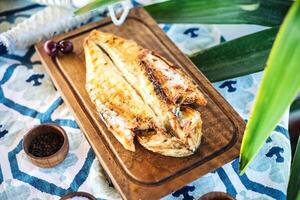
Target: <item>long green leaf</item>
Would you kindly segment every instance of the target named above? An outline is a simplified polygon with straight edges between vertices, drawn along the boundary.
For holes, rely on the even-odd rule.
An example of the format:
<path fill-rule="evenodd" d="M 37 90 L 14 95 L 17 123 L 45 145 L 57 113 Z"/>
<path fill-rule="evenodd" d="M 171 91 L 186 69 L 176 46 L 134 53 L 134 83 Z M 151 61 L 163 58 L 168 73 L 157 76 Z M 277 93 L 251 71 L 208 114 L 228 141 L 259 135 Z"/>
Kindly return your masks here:
<path fill-rule="evenodd" d="M 300 200 L 300 139 L 298 139 L 298 141 L 294 157 L 292 164 L 290 176 L 287 192 L 287 200 Z"/>
<path fill-rule="evenodd" d="M 107 6 L 114 3 L 121 1 L 119 0 L 96 0 L 94 1 L 93 1 L 82 7 L 78 9 L 75 12 L 74 11 L 75 15 L 80 15 L 93 10 L 97 9 L 101 7 Z"/>
<path fill-rule="evenodd" d="M 206 76 L 209 80 L 213 82 L 240 76 L 264 70 L 269 53 L 271 49 L 277 33 L 278 31 L 278 27 L 265 30 L 230 41 L 223 43 L 219 45 L 192 55 L 190 57 L 194 63 Z"/>
<path fill-rule="evenodd" d="M 299 59 L 300 51 L 300 26 L 299 22 L 300 16 L 300 2 L 296 1 L 293 5 L 282 25 L 272 48 L 257 96 L 245 131 L 241 147 L 240 160 L 240 167 L 241 173 L 243 173 L 251 160 L 252 160 L 272 131 L 297 94 L 300 89 L 300 75 L 299 77 L 300 65 Z"/>
<path fill-rule="evenodd" d="M 169 1 L 155 4 L 144 7 L 159 23 L 191 23 L 214 24 L 258 24 L 268 26 L 275 26 L 281 24 L 290 6 L 293 1 L 287 0 L 171 0 Z"/>

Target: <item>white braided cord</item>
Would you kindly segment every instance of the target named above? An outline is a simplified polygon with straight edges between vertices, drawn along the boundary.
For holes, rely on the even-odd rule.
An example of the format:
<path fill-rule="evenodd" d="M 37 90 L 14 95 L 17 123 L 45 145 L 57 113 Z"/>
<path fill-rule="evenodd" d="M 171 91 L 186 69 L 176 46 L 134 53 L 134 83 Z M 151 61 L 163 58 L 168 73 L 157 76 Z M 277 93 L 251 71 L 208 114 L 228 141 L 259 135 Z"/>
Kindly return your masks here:
<path fill-rule="evenodd" d="M 8 31 L 0 34 L 0 40 L 6 47 L 9 54 L 12 54 L 14 51 L 24 49 L 42 40 L 45 40 L 54 36 L 54 35 L 69 31 L 86 23 L 90 19 L 95 16 L 99 13 L 103 13 L 104 8 L 93 11 L 83 15 L 75 16 L 73 15 L 74 7 L 72 2 L 73 0 L 33 0 L 39 3 L 49 5 L 54 5 L 46 8 L 36 13 L 29 18 L 20 23 L 15 27 Z M 123 24 L 132 6 L 131 2 L 129 0 L 117 3 L 124 8 L 115 10 L 115 7 L 109 6 L 110 15 L 114 24 L 119 26 Z M 116 18 L 116 12 L 120 12 L 122 10 L 120 18 Z"/>
<path fill-rule="evenodd" d="M 101 11 L 96 11 L 90 12 L 86 14 L 78 16 L 73 16 L 73 10 L 60 7 L 47 7 L 43 10 L 38 12 L 30 17 L 29 19 L 25 20 L 12 29 L 6 32 L 0 34 L 0 41 L 6 46 L 9 54 L 13 53 L 14 50 L 26 48 L 42 40 L 48 39 L 57 34 L 69 31 L 87 22 L 93 16 L 97 15 Z"/>

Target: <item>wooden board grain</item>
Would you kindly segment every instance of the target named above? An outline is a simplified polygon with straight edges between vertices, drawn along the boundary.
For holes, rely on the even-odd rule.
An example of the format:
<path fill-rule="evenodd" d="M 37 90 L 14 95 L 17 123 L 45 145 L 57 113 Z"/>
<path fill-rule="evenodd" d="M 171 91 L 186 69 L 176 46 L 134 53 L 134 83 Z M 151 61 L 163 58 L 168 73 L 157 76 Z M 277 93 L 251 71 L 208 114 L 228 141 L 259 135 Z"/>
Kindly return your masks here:
<path fill-rule="evenodd" d="M 85 26 L 68 33 L 57 36 L 53 39 L 57 41 L 64 39 L 72 40 L 74 47 L 74 53 L 67 55 L 59 56 L 53 59 L 46 55 L 43 49 L 43 41 L 35 46 L 45 67 L 48 71 L 56 86 L 60 91 L 65 101 L 71 109 L 79 125 L 90 143 L 101 163 L 124 199 L 156 199 L 177 189 L 232 160 L 238 156 L 243 131 L 245 126 L 243 121 L 238 115 L 187 57 L 183 55 L 180 51 L 161 30 L 155 22 L 141 7 L 131 11 L 125 23 L 119 27 L 115 26 L 108 18 Z M 162 156 L 146 150 L 136 143 L 136 152 L 131 152 L 124 149 L 108 130 L 100 118 L 85 89 L 85 65 L 84 54 L 82 45 L 84 37 L 93 29 L 97 29 L 115 34 L 125 38 L 134 40 L 144 47 L 156 51 L 180 67 L 198 84 L 208 101 L 207 106 L 200 108 L 203 124 L 203 136 L 200 148 L 194 155 L 184 158 L 175 158 Z"/>

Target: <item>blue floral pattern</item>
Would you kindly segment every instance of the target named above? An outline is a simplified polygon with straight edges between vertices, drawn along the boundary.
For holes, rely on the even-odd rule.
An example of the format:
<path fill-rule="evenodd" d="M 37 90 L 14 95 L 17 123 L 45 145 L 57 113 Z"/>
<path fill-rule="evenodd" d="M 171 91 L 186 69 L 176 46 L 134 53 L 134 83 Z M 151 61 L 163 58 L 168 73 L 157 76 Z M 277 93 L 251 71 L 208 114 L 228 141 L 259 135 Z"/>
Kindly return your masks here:
<path fill-rule="evenodd" d="M 14 55 L 6 55 L 0 58 L 0 150 L 1 154 L 0 165 L 0 199 L 6 200 L 13 199 L 28 200 L 57 199 L 69 192 L 81 190 L 92 193 L 99 199 L 120 199 L 118 192 L 113 188 L 109 186 L 102 172 L 102 167 L 69 111 L 37 57 L 33 48 L 18 52 Z M 238 158 L 216 170 L 205 175 L 173 193 L 161 198 L 166 200 L 177 199 L 189 200 L 196 199 L 210 191 L 222 191 L 230 194 L 237 199 L 254 200 L 285 199 L 291 158 L 290 145 L 286 124 L 287 118 L 283 118 L 282 122 L 275 129 L 246 171 L 245 175 L 239 176 L 238 171 Z M 41 169 L 31 164 L 22 150 L 22 138 L 29 128 L 40 123 L 56 123 L 62 126 L 67 132 L 70 144 L 69 154 L 62 163 L 52 169 Z M 161 24 L 160 26 L 182 51 L 188 55 L 217 44 L 226 39 L 225 35 L 221 37 L 218 27 L 210 25 L 188 24 L 183 25 Z M 244 119 L 248 118 L 261 77 L 261 72 L 250 75 L 214 83 L 214 87 L 218 90 Z M 6 31 L 15 24 L 27 18 L 42 7 L 36 4 L 27 3 L 21 6 L 16 3 L 17 11 L 7 10 L 2 10 L 2 6 L 9 6 L 13 5 L 12 1 L 8 1 L 7 5 L 0 1 L 0 32 Z M 146 3 L 152 0 L 136 0 L 132 2 L 136 5 Z"/>

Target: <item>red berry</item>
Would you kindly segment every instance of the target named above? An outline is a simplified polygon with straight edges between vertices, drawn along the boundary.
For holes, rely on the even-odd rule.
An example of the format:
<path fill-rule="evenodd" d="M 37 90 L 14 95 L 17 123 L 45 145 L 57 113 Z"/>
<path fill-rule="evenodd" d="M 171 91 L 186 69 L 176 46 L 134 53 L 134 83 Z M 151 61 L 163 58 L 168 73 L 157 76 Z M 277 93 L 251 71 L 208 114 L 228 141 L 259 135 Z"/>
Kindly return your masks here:
<path fill-rule="evenodd" d="M 49 56 L 53 57 L 57 56 L 58 52 L 57 43 L 51 40 L 49 40 L 45 42 L 44 46 L 44 50 Z"/>
<path fill-rule="evenodd" d="M 71 41 L 67 40 L 63 40 L 58 43 L 59 50 L 63 53 L 71 53 L 73 50 L 73 45 Z"/>

